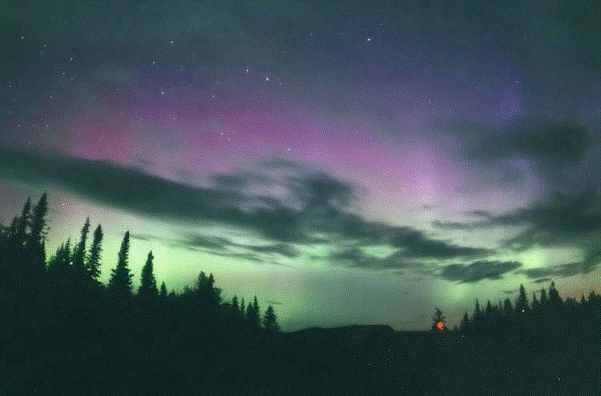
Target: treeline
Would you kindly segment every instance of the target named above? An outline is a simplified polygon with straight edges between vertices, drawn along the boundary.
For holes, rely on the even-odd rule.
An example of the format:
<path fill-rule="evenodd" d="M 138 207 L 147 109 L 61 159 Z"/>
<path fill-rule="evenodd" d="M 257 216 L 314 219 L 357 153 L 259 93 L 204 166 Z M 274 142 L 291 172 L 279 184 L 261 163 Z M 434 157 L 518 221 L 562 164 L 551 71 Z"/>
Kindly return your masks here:
<path fill-rule="evenodd" d="M 210 390 L 221 382 L 216 378 L 231 362 L 245 358 L 252 350 L 256 356 L 264 339 L 276 336 L 279 329 L 274 309 L 271 305 L 262 314 L 256 295 L 250 303 L 236 296 L 225 302 L 212 274 L 201 272 L 193 286 L 187 288 L 181 293 L 169 292 L 163 281 L 159 288 L 153 272 L 154 256 L 150 251 L 140 275 L 140 287 L 135 291 L 132 285 L 133 274 L 129 267 L 130 234 L 125 232 L 115 266 L 106 285 L 100 282 L 103 230 L 99 224 L 90 237 L 91 225 L 87 219 L 76 242 L 68 240 L 60 246 L 46 263 L 45 255 L 47 197 L 45 193 L 34 206 L 29 198 L 21 213 L 7 226 L 0 224 L 0 394 L 186 394 L 201 390 Z M 243 384 L 245 376 L 242 371 L 228 379 L 233 391 Z"/>
<path fill-rule="evenodd" d="M 532 293 L 533 298 L 529 299 L 524 286 L 520 285 L 518 296 L 513 302 L 508 298 L 493 305 L 489 300 L 484 307 L 476 299 L 474 311 L 470 317 L 466 311 L 458 329 L 468 335 L 497 337 L 510 336 L 522 336 L 530 339 L 544 337 L 564 337 L 598 335 L 601 324 L 601 296 L 591 291 L 587 299 L 583 294 L 578 301 L 570 297 L 563 300 L 556 289 L 555 283 L 551 282 L 548 292 L 544 287 L 540 291 Z"/>

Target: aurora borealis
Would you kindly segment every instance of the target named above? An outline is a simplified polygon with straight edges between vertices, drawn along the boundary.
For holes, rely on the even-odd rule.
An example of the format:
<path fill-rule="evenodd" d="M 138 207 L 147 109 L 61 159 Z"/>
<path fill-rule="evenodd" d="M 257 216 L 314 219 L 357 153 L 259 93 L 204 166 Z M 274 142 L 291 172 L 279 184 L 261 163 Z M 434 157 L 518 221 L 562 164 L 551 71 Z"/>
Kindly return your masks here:
<path fill-rule="evenodd" d="M 136 282 L 148 250 L 154 251 L 156 278 L 177 291 L 192 283 L 200 271 L 212 272 L 226 297 L 257 295 L 261 305 L 274 304 L 283 329 L 354 324 L 388 324 L 397 329 L 426 329 L 437 305 L 454 325 L 476 300 L 513 298 L 521 282 L 530 295 L 554 279 L 561 295 L 577 297 L 592 290 L 600 293 L 601 227 L 601 7 L 598 2 L 331 2 L 295 1 L 175 2 L 3 2 L 1 5 L 0 134 L 0 220 L 6 225 L 30 195 L 35 200 L 48 190 L 50 205 L 47 256 L 69 237 L 76 238 L 87 216 L 106 231 L 101 277 L 106 280 L 116 262 L 120 239 L 128 229 L 132 236 L 130 259 Z"/>

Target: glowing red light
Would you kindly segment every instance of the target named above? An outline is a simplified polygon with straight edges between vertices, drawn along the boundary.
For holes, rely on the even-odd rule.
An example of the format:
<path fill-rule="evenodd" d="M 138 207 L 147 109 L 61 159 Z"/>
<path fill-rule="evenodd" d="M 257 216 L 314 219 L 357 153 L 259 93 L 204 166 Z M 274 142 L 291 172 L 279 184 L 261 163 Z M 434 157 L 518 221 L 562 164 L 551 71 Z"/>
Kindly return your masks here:
<path fill-rule="evenodd" d="M 444 327 L 444 323 L 442 321 L 438 321 L 436 325 L 438 329 L 438 330 L 443 331 L 445 326 Z"/>

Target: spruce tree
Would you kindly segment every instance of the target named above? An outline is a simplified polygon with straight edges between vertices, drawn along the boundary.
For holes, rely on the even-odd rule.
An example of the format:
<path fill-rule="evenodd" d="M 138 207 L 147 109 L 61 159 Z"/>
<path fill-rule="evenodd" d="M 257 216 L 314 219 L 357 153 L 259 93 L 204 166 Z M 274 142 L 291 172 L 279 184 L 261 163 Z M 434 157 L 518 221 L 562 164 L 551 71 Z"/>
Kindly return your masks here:
<path fill-rule="evenodd" d="M 90 223 L 89 218 L 87 218 L 85 223 L 81 231 L 80 241 L 75 248 L 73 258 L 73 265 L 75 269 L 79 273 L 83 273 L 85 269 L 85 264 L 84 262 L 86 249 L 85 248 L 87 237 L 88 231 L 89 233 Z"/>
<path fill-rule="evenodd" d="M 515 311 L 518 313 L 524 313 L 529 310 L 529 305 L 527 297 L 524 287 L 522 283 L 520 286 L 518 298 L 517 298 L 515 306 Z"/>
<path fill-rule="evenodd" d="M 510 299 L 508 298 L 506 298 L 504 302 L 503 312 L 505 317 L 510 317 L 513 313 L 513 306 Z"/>
<path fill-rule="evenodd" d="M 165 282 L 163 281 L 161 285 L 160 290 L 159 296 L 162 301 L 166 300 L 167 296 L 167 290 Z"/>
<path fill-rule="evenodd" d="M 536 297 L 535 291 L 534 293 L 533 291 L 532 298 L 532 302 L 531 306 L 532 310 L 538 310 L 540 307 L 540 303 Z"/>
<path fill-rule="evenodd" d="M 265 312 L 265 314 L 263 320 L 263 324 L 266 331 L 271 332 L 278 332 L 279 330 L 279 326 L 277 322 L 277 317 L 273 308 L 270 304 Z"/>
<path fill-rule="evenodd" d="M 88 273 L 91 278 L 97 280 L 100 275 L 100 256 L 102 248 L 103 230 L 99 224 L 94 233 L 92 243 L 86 264 L 86 269 Z"/>
<path fill-rule="evenodd" d="M 48 265 L 48 269 L 55 272 L 58 271 L 64 271 L 69 268 L 70 260 L 70 239 L 68 239 L 66 243 L 61 244 L 57 249 L 55 254 L 50 258 Z"/>
<path fill-rule="evenodd" d="M 240 301 L 240 313 L 242 317 L 246 317 L 246 307 L 244 298 L 242 297 Z"/>
<path fill-rule="evenodd" d="M 29 236 L 29 242 L 33 245 L 40 245 L 44 242 L 45 234 L 46 222 L 45 217 L 48 210 L 47 195 L 48 194 L 44 193 L 34 208 L 32 217 L 31 222 L 31 232 Z"/>
<path fill-rule="evenodd" d="M 548 300 L 546 291 L 543 287 L 540 291 L 541 295 L 540 296 L 540 305 L 544 307 L 545 306 L 548 304 Z"/>
<path fill-rule="evenodd" d="M 475 308 L 474 313 L 472 319 L 474 326 L 476 330 L 480 330 L 483 325 L 484 316 L 479 303 L 478 299 L 476 299 Z"/>
<path fill-rule="evenodd" d="M 26 240 L 27 234 L 27 228 L 29 227 L 31 220 L 31 198 L 29 197 L 24 206 L 21 215 L 18 219 L 16 226 L 15 240 L 18 246 L 23 246 Z"/>
<path fill-rule="evenodd" d="M 548 296 L 549 298 L 549 304 L 553 306 L 559 306 L 562 304 L 562 300 L 555 286 L 555 284 L 552 280 L 550 287 Z"/>
<path fill-rule="evenodd" d="M 118 262 L 116 268 L 112 270 L 112 274 L 108 286 L 108 291 L 118 298 L 127 298 L 131 296 L 132 290 L 132 275 L 128 266 L 128 259 L 130 235 L 128 230 L 124 236 L 118 256 Z"/>
<path fill-rule="evenodd" d="M 220 294 L 222 290 L 214 286 L 215 281 L 212 273 L 207 277 L 205 273 L 202 270 L 198 278 L 196 288 L 196 292 L 202 304 L 206 307 L 214 307 L 218 306 L 221 300 Z"/>
<path fill-rule="evenodd" d="M 38 277 L 42 276 L 46 266 L 45 247 L 44 238 L 45 240 L 46 224 L 45 217 L 48 209 L 47 202 L 47 195 L 45 192 L 33 209 L 30 226 L 31 230 L 26 243 L 26 251 L 27 263 L 25 263 L 34 274 Z"/>
<path fill-rule="evenodd" d="M 256 295 L 252 303 L 249 302 L 246 312 L 246 316 L 249 322 L 250 328 L 253 330 L 258 330 L 260 327 L 260 309 Z"/>
<path fill-rule="evenodd" d="M 154 257 L 151 250 L 147 255 L 147 260 L 142 270 L 141 277 L 141 281 L 140 286 L 138 291 L 138 295 L 144 307 L 148 309 L 150 307 L 157 302 L 158 292 L 156 281 L 153 272 L 153 261 Z"/>
<path fill-rule="evenodd" d="M 233 310 L 234 314 L 237 314 L 239 310 L 239 304 L 237 296 L 238 295 L 234 295 L 233 300 L 232 298 L 232 303 L 231 308 L 232 306 L 232 312 Z"/>
<path fill-rule="evenodd" d="M 467 312 L 465 312 L 461 322 L 460 325 L 460 330 L 463 331 L 469 331 L 470 329 L 470 320 Z"/>

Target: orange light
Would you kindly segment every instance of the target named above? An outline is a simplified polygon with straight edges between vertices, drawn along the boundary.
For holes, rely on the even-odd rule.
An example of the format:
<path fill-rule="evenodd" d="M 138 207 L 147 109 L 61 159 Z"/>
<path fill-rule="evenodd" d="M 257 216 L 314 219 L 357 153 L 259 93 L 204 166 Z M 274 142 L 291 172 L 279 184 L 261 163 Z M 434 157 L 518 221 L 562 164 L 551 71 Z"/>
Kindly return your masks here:
<path fill-rule="evenodd" d="M 439 330 L 442 331 L 444 330 L 444 323 L 442 321 L 438 321 L 436 325 Z"/>

